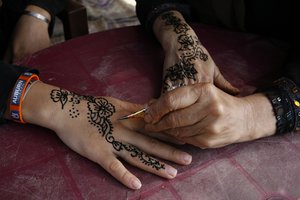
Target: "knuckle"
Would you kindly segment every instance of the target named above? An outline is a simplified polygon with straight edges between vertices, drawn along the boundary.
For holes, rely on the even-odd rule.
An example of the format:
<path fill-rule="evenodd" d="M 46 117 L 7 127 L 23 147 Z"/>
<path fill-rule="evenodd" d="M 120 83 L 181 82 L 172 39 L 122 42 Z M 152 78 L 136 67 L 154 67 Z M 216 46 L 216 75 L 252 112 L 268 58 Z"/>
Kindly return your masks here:
<path fill-rule="evenodd" d="M 181 136 L 181 131 L 180 130 L 175 128 L 176 129 L 172 129 L 169 131 L 167 131 L 168 134 L 176 138 L 180 138 Z"/>
<path fill-rule="evenodd" d="M 111 162 L 110 161 L 108 168 L 110 172 L 115 173 L 120 172 L 121 168 L 121 167 L 120 163 L 116 160 L 115 160 Z"/>
<path fill-rule="evenodd" d="M 151 138 L 149 142 L 149 147 L 152 149 L 158 149 L 160 145 L 159 141 L 153 138 Z"/>
<path fill-rule="evenodd" d="M 213 94 L 214 92 L 214 88 L 213 84 L 209 83 L 205 83 L 203 87 L 204 87 L 204 88 L 208 94 Z"/>
<path fill-rule="evenodd" d="M 217 124 L 212 124 L 211 126 L 210 124 L 209 130 L 209 134 L 214 135 L 212 136 L 219 135 L 221 132 L 221 127 Z"/>
<path fill-rule="evenodd" d="M 199 78 L 198 82 L 201 83 L 211 83 L 212 82 L 212 78 L 208 75 L 203 75 Z"/>
<path fill-rule="evenodd" d="M 121 181 L 125 183 L 130 179 L 130 175 L 128 171 L 124 171 L 121 176 L 120 179 L 121 180 L 123 180 Z"/>
<path fill-rule="evenodd" d="M 169 153 L 169 158 L 177 158 L 179 155 L 179 151 L 174 148 L 172 148 Z"/>
<path fill-rule="evenodd" d="M 212 96 L 214 92 L 213 89 L 213 85 L 210 83 L 204 83 L 204 82 L 200 84 L 196 84 L 194 88 L 193 86 L 192 92 L 197 94 L 199 96 L 205 96 L 206 98 L 210 98 L 211 100 L 211 96 Z"/>
<path fill-rule="evenodd" d="M 215 146 L 215 142 L 214 144 L 213 140 L 212 140 L 206 139 L 208 140 L 204 140 L 200 143 L 202 147 L 203 146 L 205 148 L 213 148 Z"/>
<path fill-rule="evenodd" d="M 212 103 L 210 107 L 212 109 L 210 110 L 212 115 L 217 118 L 219 118 L 223 116 L 224 116 L 225 112 L 224 109 L 225 111 L 223 104 L 220 103 L 216 101 L 212 102 Z"/>
<path fill-rule="evenodd" d="M 174 110 L 173 107 L 174 99 L 174 95 L 170 94 L 170 92 L 168 93 L 166 93 L 163 99 L 163 106 L 164 106 L 170 111 Z"/>
<path fill-rule="evenodd" d="M 166 123 L 169 128 L 176 128 L 179 124 L 179 119 L 176 115 L 172 114 L 170 114 L 166 119 Z"/>

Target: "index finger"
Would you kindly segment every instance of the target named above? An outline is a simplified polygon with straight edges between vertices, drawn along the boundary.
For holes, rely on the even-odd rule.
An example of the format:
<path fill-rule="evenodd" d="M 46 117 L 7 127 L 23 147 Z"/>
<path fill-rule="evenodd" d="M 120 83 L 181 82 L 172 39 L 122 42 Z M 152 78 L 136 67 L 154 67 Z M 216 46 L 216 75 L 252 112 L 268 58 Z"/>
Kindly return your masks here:
<path fill-rule="evenodd" d="M 193 104 L 198 100 L 198 96 L 197 87 L 194 85 L 188 85 L 190 86 L 186 86 L 175 89 L 164 94 L 158 99 L 156 101 L 152 101 L 148 106 L 149 106 L 144 118 L 147 123 L 151 123 L 153 124 L 158 122 L 162 117 L 171 112 L 180 109 L 187 107 Z"/>

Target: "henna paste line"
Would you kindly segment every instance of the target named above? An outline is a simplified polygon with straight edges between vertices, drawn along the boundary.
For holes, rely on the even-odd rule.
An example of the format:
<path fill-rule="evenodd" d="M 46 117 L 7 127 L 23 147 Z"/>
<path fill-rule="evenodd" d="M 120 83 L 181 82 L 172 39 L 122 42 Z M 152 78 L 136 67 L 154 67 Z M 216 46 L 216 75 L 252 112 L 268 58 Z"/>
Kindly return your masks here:
<path fill-rule="evenodd" d="M 105 98 L 101 97 L 85 96 L 81 95 L 61 89 L 55 89 L 51 91 L 50 96 L 53 102 L 61 104 L 62 111 L 67 103 L 71 103 L 71 109 L 69 109 L 69 114 L 71 118 L 76 118 L 80 116 L 79 110 L 76 109 L 76 105 L 80 104 L 82 100 L 88 101 L 87 102 L 88 111 L 87 116 L 88 122 L 93 126 L 97 128 L 98 132 L 104 137 L 107 142 L 111 144 L 116 151 L 120 151 L 124 150 L 128 151 L 133 158 L 137 157 L 142 163 L 153 168 L 157 170 L 165 169 L 165 166 L 157 160 L 144 153 L 140 149 L 133 145 L 129 144 L 125 144 L 121 142 L 116 140 L 112 133 L 113 133 L 113 126 L 110 118 L 116 111 L 114 105 L 108 102 Z"/>
<path fill-rule="evenodd" d="M 181 86 L 185 85 L 184 79 L 189 79 L 196 80 L 196 74 L 198 73 L 193 62 L 197 59 L 204 61 L 204 62 L 208 60 L 208 56 L 203 50 L 200 45 L 200 42 L 196 36 L 193 36 L 187 33 L 190 29 L 187 23 L 183 23 L 181 19 L 175 16 L 173 12 L 167 12 L 161 16 L 161 19 L 165 21 L 165 25 L 169 25 L 173 27 L 174 32 L 179 35 L 177 39 L 180 46 L 178 51 L 182 53 L 180 57 L 180 61 L 166 70 L 166 75 L 165 73 L 164 81 L 163 92 L 165 92 Z"/>

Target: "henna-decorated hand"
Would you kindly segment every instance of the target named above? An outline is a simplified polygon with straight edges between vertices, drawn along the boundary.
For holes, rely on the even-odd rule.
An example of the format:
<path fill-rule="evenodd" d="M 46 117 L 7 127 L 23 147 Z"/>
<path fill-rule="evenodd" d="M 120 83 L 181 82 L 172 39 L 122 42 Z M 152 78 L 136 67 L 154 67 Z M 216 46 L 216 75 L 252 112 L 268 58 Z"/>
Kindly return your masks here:
<path fill-rule="evenodd" d="M 260 93 L 244 97 L 237 97 L 227 94 L 210 83 L 205 83 L 186 86 L 164 94 L 156 101 L 152 102 L 145 116 L 145 121 L 150 123 L 146 125 L 146 130 L 154 132 L 158 132 L 162 131 L 179 139 L 187 143 L 203 148 L 215 148 L 224 146 L 230 144 L 252 140 L 263 137 L 269 136 L 275 133 L 276 127 L 276 120 L 270 103 L 266 96 Z"/>
<path fill-rule="evenodd" d="M 103 97 L 83 96 L 39 82 L 38 81 L 29 91 L 23 103 L 23 113 L 24 119 L 28 122 L 49 128 L 55 131 L 65 144 L 78 153 L 99 164 L 114 177 L 128 187 L 134 189 L 138 189 L 142 186 L 138 178 L 128 171 L 118 159 L 120 157 L 129 163 L 144 170 L 169 179 L 176 177 L 177 170 L 171 166 L 154 158 L 151 155 L 155 156 L 181 164 L 186 165 L 191 162 L 191 156 L 184 152 L 180 151 L 157 140 L 144 135 L 138 132 L 144 125 L 142 120 L 138 119 L 119 121 L 119 117 L 135 111 L 142 107 L 139 105 L 126 102 L 109 97 Z"/>
<path fill-rule="evenodd" d="M 174 89 L 186 85 L 204 82 L 214 83 L 218 87 L 226 92 L 233 94 L 237 94 L 239 90 L 231 85 L 223 76 L 206 49 L 200 42 L 197 36 L 193 30 L 185 21 L 181 14 L 176 11 L 163 13 L 155 22 L 154 25 L 154 31 L 158 39 L 162 45 L 165 51 L 165 57 L 163 75 L 163 86 L 162 91 L 163 93 Z"/>

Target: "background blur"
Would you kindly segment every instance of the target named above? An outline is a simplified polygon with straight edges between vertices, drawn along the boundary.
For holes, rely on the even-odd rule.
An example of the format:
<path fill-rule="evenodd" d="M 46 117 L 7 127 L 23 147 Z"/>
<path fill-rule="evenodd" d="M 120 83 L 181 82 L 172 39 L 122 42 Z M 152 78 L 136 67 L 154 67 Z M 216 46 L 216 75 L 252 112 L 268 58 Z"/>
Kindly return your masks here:
<path fill-rule="evenodd" d="M 127 26 L 138 25 L 139 23 L 135 13 L 135 0 L 76 0 L 80 3 L 86 7 L 87 11 L 88 19 L 89 33 L 99 32 L 100 31 Z M 51 40 L 53 45 L 54 44 L 64 41 L 63 32 L 63 28 L 61 23 L 59 19 L 56 19 L 56 23 L 53 35 Z"/>

